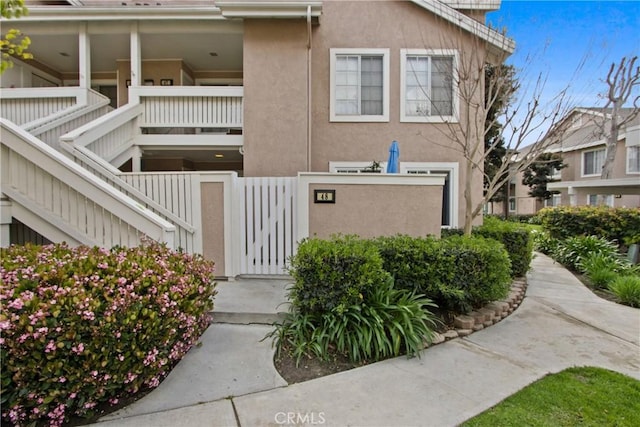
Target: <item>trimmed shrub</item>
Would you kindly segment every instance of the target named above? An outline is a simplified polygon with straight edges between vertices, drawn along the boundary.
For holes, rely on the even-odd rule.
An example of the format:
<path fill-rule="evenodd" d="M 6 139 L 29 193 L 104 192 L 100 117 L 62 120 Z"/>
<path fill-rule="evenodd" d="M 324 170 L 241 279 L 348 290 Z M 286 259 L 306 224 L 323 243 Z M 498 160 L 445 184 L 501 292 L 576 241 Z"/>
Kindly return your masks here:
<path fill-rule="evenodd" d="M 511 263 L 509 255 L 502 244 L 495 240 L 475 236 L 471 237 L 455 236 L 448 239 L 442 240 L 444 259 L 449 261 L 453 274 L 452 282 L 445 283 L 445 289 L 453 287 L 462 291 L 463 298 L 450 299 L 450 295 L 456 296 L 455 293 L 439 290 L 447 303 L 447 308 L 459 311 L 466 312 L 473 308 L 479 307 L 491 301 L 502 299 L 507 296 L 511 282 Z"/>
<path fill-rule="evenodd" d="M 326 313 L 334 311 L 341 313 L 349 307 L 359 304 L 372 289 L 385 283 L 389 275 L 382 269 L 382 260 L 375 246 L 355 236 L 334 236 L 328 240 L 313 238 L 302 240 L 296 253 L 290 260 L 290 272 L 295 281 L 289 293 L 290 302 L 302 313 Z"/>
<path fill-rule="evenodd" d="M 629 245 L 635 243 L 640 243 L 640 208 L 619 208 L 585 206 L 581 207 L 566 207 L 544 208 L 537 213 L 544 229 L 549 232 L 552 237 L 559 239 L 565 239 L 571 237 L 592 235 L 601 237 L 606 240 L 615 241 L 620 245 Z"/>
<path fill-rule="evenodd" d="M 37 423 L 59 426 L 72 415 L 91 417 L 96 406 L 108 402 L 115 405 L 119 399 L 143 388 L 155 388 L 173 366 L 197 341 L 210 322 L 209 312 L 214 306 L 213 264 L 199 257 L 174 252 L 156 243 L 134 248 L 114 248 L 110 250 L 84 247 L 70 248 L 64 245 L 34 246 L 13 246 L 1 251 L 0 292 L 3 308 L 0 318 L 2 371 L 1 376 L 2 388 L 1 397 L 3 421 L 17 425 Z"/>
<path fill-rule="evenodd" d="M 502 243 L 507 251 L 511 262 L 511 277 L 517 277 L 524 276 L 529 269 L 531 264 L 533 249 L 533 238 L 529 229 L 517 223 L 502 221 L 493 217 L 485 217 L 483 225 L 474 229 L 472 234 L 494 239 Z"/>
<path fill-rule="evenodd" d="M 404 354 L 408 356 L 419 356 L 426 343 L 432 342 L 437 321 L 428 309 L 434 306 L 430 300 L 402 289 L 395 289 L 391 278 L 387 276 L 385 281 L 374 288 L 362 302 L 345 307 L 341 312 L 331 311 L 324 313 L 302 313 L 292 308 L 285 321 L 267 336 L 273 337 L 280 349 L 285 341 L 290 346 L 298 363 L 304 355 L 311 354 L 326 360 L 331 356 L 330 349 L 335 349 L 338 353 L 346 355 L 352 362 L 365 361 L 375 361 Z"/>
<path fill-rule="evenodd" d="M 609 290 L 614 293 L 621 303 L 633 307 L 640 307 L 640 276 L 620 276 L 611 283 L 609 285 Z"/>
<path fill-rule="evenodd" d="M 446 239 L 438 240 L 431 238 L 414 238 L 405 236 L 375 238 L 374 242 L 378 248 L 383 259 L 383 266 L 394 278 L 397 287 L 423 294 L 434 301 L 442 310 L 464 312 L 487 302 L 506 297 L 510 283 L 510 260 L 502 244 L 494 240 L 477 237 L 452 236 Z"/>
<path fill-rule="evenodd" d="M 390 237 L 379 237 L 373 240 L 382 258 L 384 270 L 390 273 L 394 279 L 395 287 L 424 294 L 433 299 L 440 305 L 444 301 L 436 290 L 454 281 L 453 259 L 445 259 L 441 241 L 432 237 L 413 237 L 405 235 L 398 235 Z"/>

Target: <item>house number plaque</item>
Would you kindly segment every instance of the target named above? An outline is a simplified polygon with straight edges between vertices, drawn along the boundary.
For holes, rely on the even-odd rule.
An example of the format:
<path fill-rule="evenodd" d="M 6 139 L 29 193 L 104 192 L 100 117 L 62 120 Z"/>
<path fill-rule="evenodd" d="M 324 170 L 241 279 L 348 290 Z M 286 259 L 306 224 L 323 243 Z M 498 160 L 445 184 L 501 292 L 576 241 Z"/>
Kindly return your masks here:
<path fill-rule="evenodd" d="M 314 203 L 330 203 L 335 204 L 335 190 L 314 190 Z"/>

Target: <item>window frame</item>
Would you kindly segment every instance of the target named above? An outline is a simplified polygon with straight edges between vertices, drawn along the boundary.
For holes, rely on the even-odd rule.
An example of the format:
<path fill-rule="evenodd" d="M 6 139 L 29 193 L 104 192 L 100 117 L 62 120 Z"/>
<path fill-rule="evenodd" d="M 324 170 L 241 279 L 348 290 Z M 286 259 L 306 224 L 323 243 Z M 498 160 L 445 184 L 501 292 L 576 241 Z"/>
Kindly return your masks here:
<path fill-rule="evenodd" d="M 459 54 L 457 50 L 453 49 L 401 49 L 400 54 L 400 122 L 413 123 L 444 123 L 448 122 L 457 123 L 459 120 L 459 98 L 458 75 Z M 423 116 L 413 116 L 407 115 L 406 108 L 406 85 L 407 57 L 409 56 L 440 57 L 449 57 L 453 58 L 452 73 L 452 115 L 446 116 L 437 115 Z"/>
<path fill-rule="evenodd" d="M 590 206 L 597 206 L 597 199 L 600 194 L 587 194 L 586 199 L 587 205 Z M 605 194 L 604 196 L 606 197 L 605 201 L 605 205 L 609 207 L 614 207 L 615 202 L 614 201 L 614 195 L 612 194 Z M 592 197 L 596 198 L 595 199 L 592 204 Z"/>
<path fill-rule="evenodd" d="M 330 122 L 389 122 L 389 106 L 390 92 L 389 87 L 390 75 L 390 50 L 387 48 L 330 48 Z M 383 110 L 381 115 L 340 115 L 336 114 L 336 58 L 341 55 L 364 56 L 381 56 L 383 69 L 382 84 L 382 94 L 383 98 L 382 103 Z"/>
<path fill-rule="evenodd" d="M 447 171 L 449 174 L 449 199 L 450 203 L 449 210 L 449 225 L 442 225 L 441 228 L 460 228 L 458 211 L 459 207 L 459 162 L 400 162 L 400 173 L 409 173 L 419 171 L 428 171 L 428 174 L 436 173 L 439 171 Z"/>
<path fill-rule="evenodd" d="M 379 172 L 363 172 L 363 170 L 371 166 L 372 162 L 363 162 L 355 161 L 357 162 L 345 161 L 329 161 L 329 171 L 332 173 L 359 174 L 362 173 L 375 173 L 386 174 L 387 162 L 379 162 L 380 168 L 381 168 Z"/>
<path fill-rule="evenodd" d="M 606 156 L 606 152 L 605 148 L 597 148 L 595 149 L 587 150 L 582 152 L 581 157 L 581 177 L 597 177 L 601 176 L 601 170 L 600 172 L 590 173 L 585 173 L 585 163 L 586 155 L 590 153 L 603 152 L 603 155 Z M 603 160 L 603 165 L 604 163 L 604 158 Z"/>
<path fill-rule="evenodd" d="M 636 175 L 640 174 L 640 164 L 638 170 L 631 170 L 630 165 L 630 151 L 635 149 L 637 152 L 636 157 L 636 161 L 640 163 L 640 149 L 640 145 L 633 145 L 635 146 L 630 146 L 626 147 L 626 174 L 635 175 Z"/>

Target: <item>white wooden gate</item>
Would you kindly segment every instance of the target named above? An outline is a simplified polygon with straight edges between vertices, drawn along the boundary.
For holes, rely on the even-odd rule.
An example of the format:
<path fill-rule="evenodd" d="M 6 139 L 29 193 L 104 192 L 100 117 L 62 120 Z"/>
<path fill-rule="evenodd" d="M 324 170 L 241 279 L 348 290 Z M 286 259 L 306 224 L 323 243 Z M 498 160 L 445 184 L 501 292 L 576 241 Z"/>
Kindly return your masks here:
<path fill-rule="evenodd" d="M 239 274 L 262 275 L 287 274 L 286 265 L 288 258 L 295 252 L 297 244 L 296 231 L 297 227 L 295 215 L 296 207 L 297 179 L 293 177 L 271 177 L 267 178 L 239 178 L 237 191 L 239 195 L 238 200 L 241 218 L 240 225 L 240 242 L 241 246 Z"/>

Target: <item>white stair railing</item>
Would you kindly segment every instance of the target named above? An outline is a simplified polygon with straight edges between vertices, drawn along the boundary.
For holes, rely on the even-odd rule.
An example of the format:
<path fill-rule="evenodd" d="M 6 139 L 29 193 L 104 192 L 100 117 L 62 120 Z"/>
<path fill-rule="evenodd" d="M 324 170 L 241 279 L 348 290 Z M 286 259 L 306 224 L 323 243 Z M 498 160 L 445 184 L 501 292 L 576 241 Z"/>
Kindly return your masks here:
<path fill-rule="evenodd" d="M 176 214 L 174 210 L 169 209 L 156 201 L 151 197 L 128 182 L 120 171 L 107 162 L 96 155 L 85 147 L 81 147 L 70 144 L 62 144 L 63 148 L 70 153 L 77 163 L 110 185 L 143 205 L 164 219 L 172 223 L 176 228 L 176 246 L 190 253 L 202 253 L 201 243 L 197 239 L 197 231 L 192 222 L 190 217 L 186 218 Z"/>
<path fill-rule="evenodd" d="M 91 97 L 88 93 L 88 90 L 83 88 L 57 87 L 48 87 L 46 88 L 6 88 L 0 89 L 0 117 L 7 119 L 18 125 L 22 125 L 56 113 L 79 104 L 86 104 Z"/>
<path fill-rule="evenodd" d="M 116 245 L 129 246 L 137 245 L 144 236 L 167 244 L 170 248 L 175 248 L 175 227 L 134 200 L 125 195 L 8 120 L 0 119 L 1 131 L 1 190 L 16 206 L 15 212 L 29 212 L 31 216 L 37 216 L 39 226 L 48 225 L 54 235 L 62 232 L 70 243 L 111 247 Z M 29 216 L 20 220 L 29 225 Z M 43 234 L 48 230 L 36 230 Z"/>

